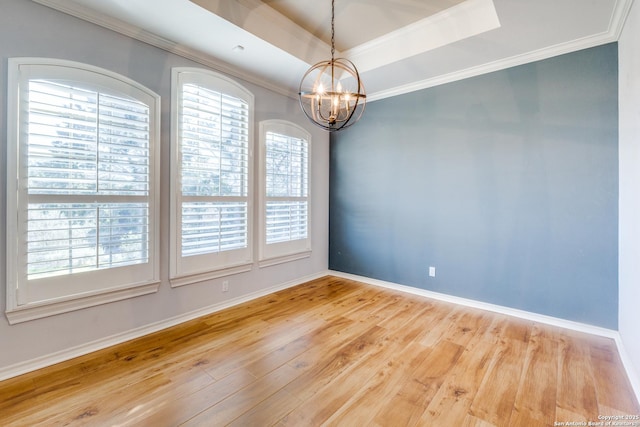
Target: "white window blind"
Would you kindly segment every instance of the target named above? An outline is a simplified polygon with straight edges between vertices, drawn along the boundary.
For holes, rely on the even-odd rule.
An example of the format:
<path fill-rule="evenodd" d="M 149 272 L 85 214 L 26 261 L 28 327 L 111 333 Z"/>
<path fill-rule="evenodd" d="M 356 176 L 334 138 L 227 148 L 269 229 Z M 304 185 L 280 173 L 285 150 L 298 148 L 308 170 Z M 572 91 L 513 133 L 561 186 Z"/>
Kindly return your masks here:
<path fill-rule="evenodd" d="M 8 208 L 17 212 L 16 218 L 8 215 L 8 227 L 15 236 L 7 240 L 11 266 L 8 270 L 8 315 L 21 321 L 32 305 L 37 304 L 39 313 L 25 316 L 37 317 L 151 292 L 157 289 L 158 180 L 157 167 L 160 152 L 154 147 L 158 133 L 159 96 L 133 81 L 103 69 L 69 61 L 33 58 L 10 59 L 9 90 L 10 122 L 8 144 L 9 164 Z M 43 305 L 51 306 L 50 311 L 41 309 Z"/>
<path fill-rule="evenodd" d="M 27 261 L 27 278 L 31 279 L 148 262 L 149 250 L 149 107 L 137 101 L 83 89 L 74 85 L 33 79 L 29 84 L 26 123 L 28 134 L 26 140 L 28 165 Z"/>
<path fill-rule="evenodd" d="M 279 120 L 269 120 L 261 123 L 261 175 L 263 179 L 261 186 L 261 221 L 262 235 L 260 249 L 260 261 L 270 260 L 281 261 L 298 258 L 300 254 L 307 255 L 310 250 L 310 215 L 309 200 L 310 154 L 310 135 L 303 129 L 292 123 Z"/>
<path fill-rule="evenodd" d="M 218 252 L 247 247 L 247 202 L 232 203 L 219 202 L 205 203 L 196 203 L 184 203 L 182 210 L 182 256 L 186 256 Z"/>
<path fill-rule="evenodd" d="M 306 140 L 272 132 L 266 132 L 266 243 L 269 244 L 306 238 L 308 234 L 308 203 L 307 199 L 308 185 L 308 144 Z"/>
<path fill-rule="evenodd" d="M 240 99 L 193 84 L 185 84 L 182 88 L 181 134 L 182 174 L 181 178 L 184 203 L 182 207 L 182 256 L 187 256 L 248 247 L 247 207 L 248 183 L 248 104 Z"/>
<path fill-rule="evenodd" d="M 187 69 L 175 69 L 174 75 L 177 134 L 175 140 L 177 157 L 172 161 L 178 171 L 172 178 L 180 181 L 173 186 L 179 189 L 172 202 L 174 214 L 172 221 L 174 240 L 176 247 L 172 256 L 172 278 L 203 274 L 207 277 L 216 277 L 223 269 L 250 262 L 250 231 L 251 217 L 249 196 L 251 175 L 250 162 L 251 119 L 253 96 L 236 83 L 216 74 L 201 70 Z M 179 279 L 175 284 L 184 284 Z"/>

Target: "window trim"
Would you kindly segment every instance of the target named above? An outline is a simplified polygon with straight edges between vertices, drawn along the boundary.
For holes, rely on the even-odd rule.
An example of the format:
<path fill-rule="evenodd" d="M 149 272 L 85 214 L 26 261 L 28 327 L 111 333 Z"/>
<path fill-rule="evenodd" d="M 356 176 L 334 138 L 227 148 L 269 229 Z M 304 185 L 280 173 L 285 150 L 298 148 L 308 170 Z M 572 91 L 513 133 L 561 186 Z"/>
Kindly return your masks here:
<path fill-rule="evenodd" d="M 171 138 L 170 211 L 170 248 L 169 279 L 172 288 L 250 271 L 253 267 L 253 233 L 254 209 L 253 200 L 254 188 L 253 183 L 254 177 L 253 166 L 254 120 L 255 98 L 252 92 L 234 80 L 223 75 L 206 69 L 189 67 L 173 67 L 171 79 Z M 181 254 L 181 222 L 180 151 L 180 103 L 181 88 L 183 83 L 194 83 L 206 86 L 210 89 L 240 98 L 248 104 L 248 170 L 247 205 L 247 247 L 241 250 L 220 252 L 213 254 L 195 255 L 192 259 L 221 258 L 214 267 L 195 268 L 197 266 L 211 266 L 210 262 L 194 261 L 189 264 Z M 229 256 L 228 252 L 236 252 L 239 256 Z"/>
<path fill-rule="evenodd" d="M 159 172 L 160 160 L 160 96 L 144 86 L 124 76 L 105 69 L 73 61 L 45 58 L 26 57 L 22 58 L 8 58 L 7 105 L 7 230 L 6 315 L 10 324 L 36 319 L 156 292 L 159 288 L 159 248 L 160 226 L 159 208 L 160 186 Z M 80 292 L 47 297 L 41 300 L 32 300 L 26 273 L 19 273 L 21 247 L 26 243 L 20 241 L 19 236 L 25 233 L 25 221 L 20 221 L 18 215 L 26 209 L 26 189 L 19 175 L 26 165 L 18 163 L 27 159 L 21 155 L 23 141 L 22 128 L 19 123 L 22 113 L 22 97 L 29 80 L 40 75 L 44 78 L 78 82 L 84 87 L 94 89 L 99 88 L 105 92 L 125 94 L 139 100 L 143 99 L 149 108 L 149 159 L 150 163 L 149 174 L 149 257 L 148 263 L 131 266 L 144 271 L 143 278 L 134 283 L 125 282 L 112 286 L 96 287 Z M 111 268 L 92 272 L 87 276 L 99 276 L 108 275 Z"/>
<path fill-rule="evenodd" d="M 259 199 L 259 227 L 260 233 L 258 249 L 259 254 L 258 261 L 261 268 L 311 257 L 312 249 L 311 236 L 312 214 L 312 144 L 311 135 L 307 130 L 296 124 L 285 120 L 273 119 L 261 121 L 259 125 L 259 178 L 260 182 Z M 307 173 L 307 234 L 307 238 L 268 244 L 266 242 L 266 205 L 268 199 L 266 193 L 266 132 L 274 132 L 296 138 L 304 139 L 307 143 L 308 156 Z"/>

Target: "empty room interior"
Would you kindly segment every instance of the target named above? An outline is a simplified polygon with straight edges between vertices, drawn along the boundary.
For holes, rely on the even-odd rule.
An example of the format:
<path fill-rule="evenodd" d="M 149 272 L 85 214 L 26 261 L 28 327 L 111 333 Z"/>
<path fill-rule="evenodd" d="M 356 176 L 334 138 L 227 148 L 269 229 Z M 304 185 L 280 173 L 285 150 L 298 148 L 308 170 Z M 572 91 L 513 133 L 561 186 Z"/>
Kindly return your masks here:
<path fill-rule="evenodd" d="M 0 303 L 0 426 L 499 426 L 640 425 L 640 5 L 635 0 L 0 0 Z"/>

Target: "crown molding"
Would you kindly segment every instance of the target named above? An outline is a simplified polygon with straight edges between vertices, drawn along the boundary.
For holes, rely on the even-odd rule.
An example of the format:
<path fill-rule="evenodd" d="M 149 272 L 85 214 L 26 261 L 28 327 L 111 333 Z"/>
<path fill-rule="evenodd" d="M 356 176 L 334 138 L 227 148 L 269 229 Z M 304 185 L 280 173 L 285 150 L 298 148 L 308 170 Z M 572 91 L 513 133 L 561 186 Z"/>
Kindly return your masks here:
<path fill-rule="evenodd" d="M 215 70 L 260 86 L 282 95 L 292 98 L 297 98 L 297 94 L 290 89 L 276 84 L 252 73 L 245 72 L 227 63 L 195 49 L 180 45 L 172 41 L 135 26 L 131 25 L 120 20 L 100 13 L 74 2 L 67 0 L 31 0 L 34 2 L 94 24 L 148 44 Z"/>
<path fill-rule="evenodd" d="M 517 66 L 546 59 L 580 50 L 618 41 L 628 15 L 634 0 L 617 0 L 611 18 L 608 31 L 568 42 L 487 63 L 451 73 L 411 83 L 375 93 L 367 94 L 367 101 L 371 102 L 428 88 Z"/>
<path fill-rule="evenodd" d="M 630 11 L 633 4 L 634 0 L 616 0 L 616 4 L 609 27 L 612 34 L 615 40 L 618 41 L 624 28 L 625 23 Z"/>

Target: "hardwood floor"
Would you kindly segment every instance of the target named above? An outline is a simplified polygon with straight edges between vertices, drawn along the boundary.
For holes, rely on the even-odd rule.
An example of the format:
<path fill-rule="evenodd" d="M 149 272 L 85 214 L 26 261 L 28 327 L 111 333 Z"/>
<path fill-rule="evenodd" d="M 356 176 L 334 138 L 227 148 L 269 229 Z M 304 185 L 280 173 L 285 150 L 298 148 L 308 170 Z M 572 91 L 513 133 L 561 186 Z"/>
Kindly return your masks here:
<path fill-rule="evenodd" d="M 599 415 L 640 415 L 640 411 L 612 340 L 606 339 L 335 278 L 328 277 L 292 288 L 126 343 L 0 383 L 0 426 L 72 425 L 109 426 L 317 426 L 552 426 L 556 423 L 599 421 Z"/>

